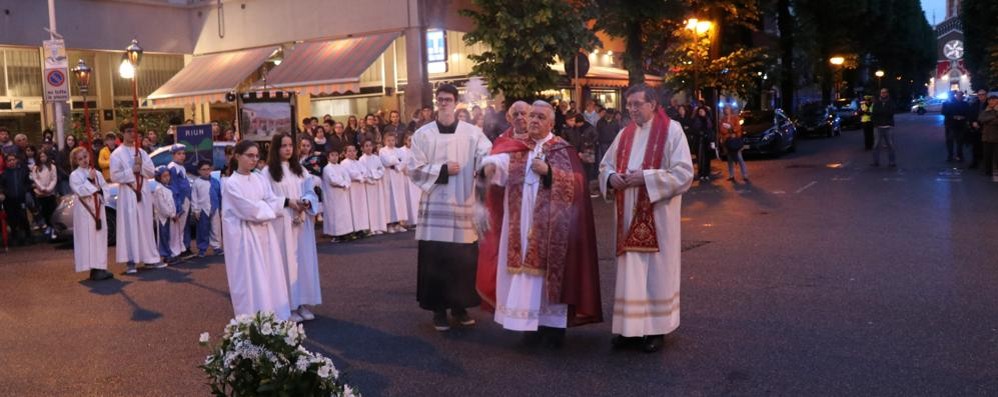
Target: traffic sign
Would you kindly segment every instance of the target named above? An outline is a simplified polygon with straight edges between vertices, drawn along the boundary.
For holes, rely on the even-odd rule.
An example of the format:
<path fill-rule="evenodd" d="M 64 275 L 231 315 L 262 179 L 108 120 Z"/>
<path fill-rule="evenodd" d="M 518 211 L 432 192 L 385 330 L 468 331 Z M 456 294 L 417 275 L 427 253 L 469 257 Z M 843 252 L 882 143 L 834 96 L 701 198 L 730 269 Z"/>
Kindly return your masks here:
<path fill-rule="evenodd" d="M 44 98 L 46 102 L 64 102 L 70 100 L 70 90 L 68 86 L 68 59 L 66 55 L 64 40 L 44 40 L 43 45 L 45 52 L 45 68 L 43 76 L 44 94 Z"/>

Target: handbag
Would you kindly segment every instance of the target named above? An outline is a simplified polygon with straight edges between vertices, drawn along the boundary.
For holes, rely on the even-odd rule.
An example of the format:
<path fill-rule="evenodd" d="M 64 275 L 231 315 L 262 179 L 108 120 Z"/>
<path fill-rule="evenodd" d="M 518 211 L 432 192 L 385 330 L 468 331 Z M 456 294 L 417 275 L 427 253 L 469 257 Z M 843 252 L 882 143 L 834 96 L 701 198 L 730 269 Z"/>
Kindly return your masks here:
<path fill-rule="evenodd" d="M 725 149 L 729 152 L 736 152 L 742 149 L 744 145 L 743 141 L 741 137 L 734 137 L 726 140 L 724 144 L 725 144 Z"/>

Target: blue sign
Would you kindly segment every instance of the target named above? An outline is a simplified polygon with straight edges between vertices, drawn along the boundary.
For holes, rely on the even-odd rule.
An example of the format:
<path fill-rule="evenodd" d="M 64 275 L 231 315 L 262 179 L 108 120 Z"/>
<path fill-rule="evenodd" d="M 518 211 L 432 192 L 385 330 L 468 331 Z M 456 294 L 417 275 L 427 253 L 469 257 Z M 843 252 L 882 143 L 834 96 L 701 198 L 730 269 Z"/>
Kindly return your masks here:
<path fill-rule="evenodd" d="M 202 124 L 200 125 L 182 125 L 177 127 L 176 132 L 176 142 L 185 146 L 185 150 L 187 154 L 186 160 L 184 164 L 189 176 L 197 177 L 197 165 L 200 161 L 205 160 L 213 162 L 212 150 L 213 144 L 212 130 L 210 124 Z"/>
<path fill-rule="evenodd" d="M 50 85 L 57 87 L 61 86 L 65 81 L 65 76 L 61 70 L 52 70 L 47 74 L 47 79 Z"/>

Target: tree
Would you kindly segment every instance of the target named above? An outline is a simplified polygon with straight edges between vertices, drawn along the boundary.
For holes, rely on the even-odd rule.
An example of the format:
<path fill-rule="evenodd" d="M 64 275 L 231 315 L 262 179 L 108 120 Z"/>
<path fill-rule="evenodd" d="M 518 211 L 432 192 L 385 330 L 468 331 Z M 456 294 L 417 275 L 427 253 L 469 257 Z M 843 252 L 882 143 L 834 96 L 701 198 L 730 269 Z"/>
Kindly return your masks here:
<path fill-rule="evenodd" d="M 965 63 L 972 74 L 972 81 L 977 89 L 998 87 L 998 23 L 998 3 L 993 0 L 964 0 L 960 14 L 965 35 L 964 54 Z"/>
<path fill-rule="evenodd" d="M 515 100 L 535 98 L 539 92 L 556 86 L 558 75 L 551 67 L 557 57 L 563 60 L 573 58 L 580 50 L 591 51 L 601 43 L 586 25 L 595 9 L 588 1 L 540 0 L 472 0 L 477 9 L 459 11 L 462 15 L 472 18 L 476 23 L 475 29 L 465 35 L 464 41 L 470 45 L 481 43 L 487 46 L 488 50 L 479 55 L 470 55 L 469 59 L 476 63 L 472 73 L 486 78 L 493 94 L 502 92 L 508 104 Z"/>
<path fill-rule="evenodd" d="M 623 55 L 624 66 L 628 71 L 630 85 L 643 83 L 649 58 L 654 59 L 661 54 L 670 42 L 670 29 L 685 11 L 685 4 L 679 0 L 597 0 L 599 16 L 594 29 L 606 32 L 610 36 L 625 38 L 626 50 Z"/>

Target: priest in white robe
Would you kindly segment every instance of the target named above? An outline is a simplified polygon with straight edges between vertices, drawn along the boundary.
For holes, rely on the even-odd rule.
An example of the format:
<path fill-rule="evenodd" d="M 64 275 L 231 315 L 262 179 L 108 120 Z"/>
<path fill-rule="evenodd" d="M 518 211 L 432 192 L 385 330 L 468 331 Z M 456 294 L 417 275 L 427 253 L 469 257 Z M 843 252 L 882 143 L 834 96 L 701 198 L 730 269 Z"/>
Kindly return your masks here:
<path fill-rule="evenodd" d="M 340 154 L 339 149 L 333 149 L 327 155 L 327 163 L 323 168 L 322 178 L 323 204 L 323 234 L 334 237 L 332 242 L 340 242 L 349 239 L 348 235 L 354 232 L 353 221 L 351 213 L 351 199 L 350 194 L 351 180 L 349 172 L 344 165 L 339 164 Z"/>
<path fill-rule="evenodd" d="M 116 260 L 127 264 L 126 274 L 136 274 L 136 264 L 142 263 L 158 269 L 167 265 L 160 260 L 153 231 L 153 192 L 146 180 L 153 177 L 154 167 L 150 157 L 135 145 L 136 129 L 131 123 L 126 123 L 121 128 L 123 144 L 112 152 L 110 160 L 110 171 L 112 182 L 119 183 L 116 217 Z"/>
<path fill-rule="evenodd" d="M 417 297 L 420 307 L 433 312 L 433 326 L 439 331 L 448 331 L 451 325 L 446 310 L 451 309 L 451 316 L 462 325 L 473 325 L 476 321 L 468 315 L 466 308 L 478 305 L 480 300 L 475 289 L 478 233 L 475 229 L 473 215 L 476 198 L 474 192 L 476 171 L 480 168 L 482 159 L 489 153 L 492 144 L 477 126 L 456 120 L 454 112 L 458 95 L 456 87 L 445 83 L 436 90 L 437 120 L 423 126 L 413 135 L 412 158 L 408 166 L 409 176 L 423 192 L 419 207 L 416 237 L 418 241 Z"/>
<path fill-rule="evenodd" d="M 530 109 L 527 139 L 502 139 L 493 147 L 492 154 L 484 159 L 485 174 L 490 183 L 504 188 L 501 223 L 490 226 L 490 231 L 499 230 L 498 256 L 495 283 L 495 321 L 508 330 L 527 331 L 524 342 L 531 344 L 541 342 L 554 349 L 561 346 L 565 327 L 602 321 L 598 267 L 592 211 L 585 187 L 585 174 L 577 153 L 567 141 L 552 134 L 555 118 L 554 109 L 547 102 L 537 101 Z M 478 266 L 491 266 L 486 260 Z"/>
<path fill-rule="evenodd" d="M 396 146 L 397 136 L 394 132 L 384 133 L 383 140 L 385 146 L 379 150 L 379 156 L 383 165 L 385 174 L 384 183 L 387 202 L 389 229 L 389 233 L 404 231 L 400 224 L 408 220 L 408 208 L 407 204 L 409 191 L 409 180 L 402 172 L 404 165 L 401 151 Z"/>
<path fill-rule="evenodd" d="M 284 208 L 285 215 L 274 220 L 274 229 L 279 240 L 285 271 L 291 311 L 290 319 L 297 322 L 315 319 L 314 315 L 306 305 L 317 305 L 322 303 L 318 264 L 314 219 L 319 207 L 318 199 L 314 192 L 314 185 L 312 175 L 305 171 L 298 160 L 296 147 L 289 134 L 279 133 L 272 139 L 268 156 L 268 166 L 261 172 L 268 180 L 275 195 L 287 198 L 291 202 L 298 203 L 298 208 Z"/>
<path fill-rule="evenodd" d="M 616 208 L 615 248 L 617 272 L 613 310 L 612 332 L 616 335 L 612 343 L 617 347 L 638 344 L 647 352 L 659 351 L 664 342 L 664 335 L 674 331 L 680 324 L 681 198 L 691 185 L 693 168 L 686 138 L 679 123 L 669 119 L 661 108 L 655 90 L 645 85 L 637 85 L 628 90 L 625 96 L 627 108 L 633 121 L 619 133 L 601 162 L 599 184 L 604 197 L 614 196 Z"/>
<path fill-rule="evenodd" d="M 107 231 L 107 218 L 105 209 L 107 186 L 101 172 L 97 171 L 92 167 L 90 151 L 81 146 L 72 150 L 70 158 L 72 163 L 76 168 L 71 174 L 69 180 L 70 188 L 77 200 L 73 208 L 73 222 L 74 228 L 73 239 L 74 261 L 76 272 L 89 271 L 91 280 L 103 280 L 113 278 L 113 274 L 107 271 L 108 252 Z"/>
<path fill-rule="evenodd" d="M 258 312 L 273 312 L 278 319 L 288 320 L 290 316 L 290 304 L 283 259 L 280 247 L 282 243 L 274 229 L 275 219 L 285 216 L 284 207 L 299 208 L 297 203 L 274 194 L 265 175 L 253 172 L 259 157 L 259 149 L 253 141 L 241 141 L 235 147 L 235 158 L 238 165 L 237 170 L 223 181 L 223 243 L 226 248 L 225 262 L 230 294 L 235 315 L 252 315 Z"/>

